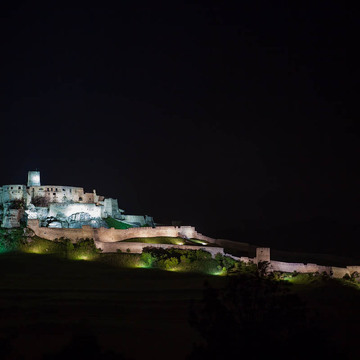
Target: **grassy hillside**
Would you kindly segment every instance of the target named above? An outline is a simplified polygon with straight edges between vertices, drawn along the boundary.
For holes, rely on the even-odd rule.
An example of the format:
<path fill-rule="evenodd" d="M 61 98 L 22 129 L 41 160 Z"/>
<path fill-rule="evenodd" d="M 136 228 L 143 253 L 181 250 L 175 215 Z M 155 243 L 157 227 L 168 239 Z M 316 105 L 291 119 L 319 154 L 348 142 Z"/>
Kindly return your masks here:
<path fill-rule="evenodd" d="M 183 359 L 191 352 L 193 343 L 202 341 L 200 334 L 189 323 L 189 314 L 190 304 L 200 304 L 203 297 L 205 281 L 215 289 L 224 289 L 231 277 L 224 277 L 136 268 L 122 268 L 95 261 L 72 261 L 49 255 L 7 253 L 0 255 L 0 289 L 1 293 L 0 308 L 1 315 L 0 330 L 1 354 L 12 350 L 13 358 L 40 359 L 43 355 L 59 352 L 74 340 L 75 344 L 83 343 L 82 353 L 88 355 L 95 351 L 112 351 L 133 359 L 153 358 L 168 359 L 170 353 L 172 359 Z M 297 294 L 307 303 L 306 307 L 314 310 L 318 315 L 318 323 L 320 330 L 327 334 L 329 343 L 340 344 L 355 360 L 357 353 L 358 325 L 360 321 L 360 290 L 350 283 L 299 275 L 291 280 L 292 284 L 289 289 L 292 293 Z M 307 345 L 309 339 L 299 339 L 301 346 Z M 218 328 L 219 335 L 224 329 Z"/>
<path fill-rule="evenodd" d="M 149 358 L 149 353 L 157 354 L 158 359 L 165 359 L 170 352 L 173 359 L 184 359 L 187 352 L 191 350 L 192 342 L 201 338 L 188 323 L 188 306 L 191 301 L 199 301 L 202 296 L 203 284 L 205 280 L 217 287 L 222 287 L 227 278 L 195 274 L 170 272 L 137 268 L 129 269 L 110 266 L 103 263 L 86 261 L 71 261 L 48 255 L 8 253 L 0 255 L 0 289 L 1 293 L 0 308 L 1 317 L 0 330 L 0 343 L 11 346 L 17 358 L 38 359 L 44 354 L 58 351 L 71 341 L 72 336 L 84 333 L 93 333 L 100 347 L 123 354 L 134 359 Z M 39 343 L 41 338 L 41 346 L 34 345 Z"/>

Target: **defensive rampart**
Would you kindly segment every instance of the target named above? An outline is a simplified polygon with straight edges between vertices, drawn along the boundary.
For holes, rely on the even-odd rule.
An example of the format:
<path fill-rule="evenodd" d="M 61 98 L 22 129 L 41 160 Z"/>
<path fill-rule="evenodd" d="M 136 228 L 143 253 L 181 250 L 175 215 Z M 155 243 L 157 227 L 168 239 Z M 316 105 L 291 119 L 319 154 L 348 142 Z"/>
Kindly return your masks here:
<path fill-rule="evenodd" d="M 178 248 L 184 250 L 184 249 L 191 250 L 203 250 L 209 252 L 214 257 L 217 253 L 224 254 L 223 248 L 218 247 L 204 246 L 194 246 L 182 245 L 178 246 L 169 244 L 154 244 L 131 242 L 117 242 L 107 243 L 95 241 L 96 247 L 101 249 L 105 252 L 116 252 L 119 250 L 123 251 L 121 252 L 141 253 L 145 247 L 153 247 L 158 248 L 169 249 Z"/>
<path fill-rule="evenodd" d="M 123 230 L 111 228 L 102 228 L 96 229 L 89 226 L 84 226 L 80 229 L 66 228 L 55 228 L 39 227 L 39 220 L 28 220 L 28 227 L 32 229 L 37 236 L 50 240 L 62 238 L 67 238 L 74 242 L 82 239 L 89 238 L 94 239 L 96 246 L 106 252 L 115 252 L 120 249 L 123 252 L 142 253 L 144 247 L 157 247 L 166 249 L 171 248 L 190 249 L 194 250 L 201 249 L 210 252 L 213 256 L 217 253 L 224 254 L 224 251 L 222 247 L 203 246 L 195 246 L 163 244 L 153 244 L 123 241 L 132 238 L 157 237 L 175 237 L 194 238 L 207 241 L 218 245 L 231 245 L 226 240 L 222 240 L 219 244 L 217 240 L 205 236 L 197 232 L 194 227 L 188 226 L 182 226 L 178 227 L 170 226 L 132 228 Z M 247 263 L 252 262 L 256 264 L 262 261 L 269 262 L 268 271 L 276 271 L 290 273 L 296 272 L 301 273 L 321 273 L 325 272 L 335 278 L 341 278 L 346 274 L 350 276 L 356 272 L 360 273 L 360 266 L 352 266 L 342 267 L 326 266 L 310 263 L 293 263 L 270 260 L 270 248 L 256 248 L 256 257 L 237 257 L 230 254 L 225 254 L 233 258 Z M 246 248 L 248 244 L 241 244 L 241 247 Z"/>
<path fill-rule="evenodd" d="M 55 228 L 39 227 L 39 221 L 35 219 L 28 221 L 28 227 L 32 229 L 37 236 L 50 240 L 54 240 L 62 237 L 70 239 L 72 241 L 76 241 L 82 238 L 90 238 L 100 242 L 115 242 L 122 241 L 133 238 L 158 237 L 173 237 L 194 238 L 208 241 L 214 243 L 215 239 L 207 237 L 197 232 L 193 226 L 184 226 L 176 227 L 172 226 L 148 227 L 131 228 L 127 229 L 101 228 L 96 229 L 89 226 L 84 226 L 80 229 L 66 228 Z"/>
<path fill-rule="evenodd" d="M 332 267 L 328 266 L 324 266 L 308 263 L 310 264 L 298 263 L 289 263 L 285 262 L 275 261 L 271 260 L 273 261 L 270 261 L 270 270 L 275 271 L 293 273 L 291 272 L 308 273 L 314 273 L 318 272 L 321 273 L 325 272 L 329 274 L 331 273 L 331 271 Z"/>

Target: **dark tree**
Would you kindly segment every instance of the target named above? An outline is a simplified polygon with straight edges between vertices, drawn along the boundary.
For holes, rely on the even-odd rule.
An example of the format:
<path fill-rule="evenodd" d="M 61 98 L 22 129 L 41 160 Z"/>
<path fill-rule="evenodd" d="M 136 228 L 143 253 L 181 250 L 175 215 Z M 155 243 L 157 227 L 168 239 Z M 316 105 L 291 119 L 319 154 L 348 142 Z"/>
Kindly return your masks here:
<path fill-rule="evenodd" d="M 238 353 L 242 358 L 259 359 L 275 355 L 277 359 L 332 358 L 347 358 L 338 353 L 332 343 L 327 340 L 327 335 L 318 329 L 318 320 L 307 308 L 297 295 L 291 294 L 284 283 L 257 276 L 242 276 L 231 277 L 225 289 L 217 290 L 206 284 L 202 305 L 191 307 L 189 322 L 194 328 L 198 330 L 206 341 L 206 346 L 195 345 L 189 359 L 213 359 L 226 358 Z"/>

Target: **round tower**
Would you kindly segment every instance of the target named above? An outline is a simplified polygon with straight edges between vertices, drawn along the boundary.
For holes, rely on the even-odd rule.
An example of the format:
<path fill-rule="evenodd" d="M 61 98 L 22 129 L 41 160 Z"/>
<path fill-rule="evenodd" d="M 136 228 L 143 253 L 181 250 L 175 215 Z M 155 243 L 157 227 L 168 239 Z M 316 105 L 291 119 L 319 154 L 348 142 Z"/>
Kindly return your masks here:
<path fill-rule="evenodd" d="M 28 171 L 28 179 L 27 186 L 40 186 L 40 171 Z"/>

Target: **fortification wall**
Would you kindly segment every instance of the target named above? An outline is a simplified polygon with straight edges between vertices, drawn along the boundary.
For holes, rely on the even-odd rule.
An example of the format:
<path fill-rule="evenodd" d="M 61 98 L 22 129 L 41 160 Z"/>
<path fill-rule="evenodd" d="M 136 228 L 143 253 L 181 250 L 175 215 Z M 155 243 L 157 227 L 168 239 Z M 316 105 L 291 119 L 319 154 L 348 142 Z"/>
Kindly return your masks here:
<path fill-rule="evenodd" d="M 175 227 L 171 226 L 163 226 L 154 228 L 150 227 L 131 228 L 122 230 L 112 228 L 108 229 L 103 227 L 96 229 L 86 226 L 81 229 L 51 228 L 47 228 L 39 227 L 39 221 L 35 219 L 30 219 L 28 222 L 28 227 L 32 229 L 37 235 L 45 238 L 51 240 L 62 237 L 66 237 L 73 241 L 75 241 L 81 238 L 92 238 L 97 241 L 106 242 L 117 242 L 133 238 L 156 237 L 179 237 L 197 238 L 202 235 L 197 232 L 194 227 L 188 226 Z"/>
<path fill-rule="evenodd" d="M 1 226 L 5 228 L 9 228 L 18 227 L 20 226 L 20 221 L 24 213 L 24 210 L 22 209 L 7 209 L 3 217 L 2 223 Z"/>
<path fill-rule="evenodd" d="M 333 277 L 336 278 L 341 278 L 345 276 L 343 275 L 351 275 L 349 270 L 346 268 L 337 267 L 333 267 L 331 268 L 333 275 Z"/>
<path fill-rule="evenodd" d="M 94 238 L 94 229 L 89 226 L 84 226 L 80 229 L 66 228 L 55 228 L 39 227 L 39 220 L 28 220 L 28 227 L 33 230 L 36 235 L 45 239 L 52 240 L 58 239 L 63 237 L 71 240 L 72 241 L 78 241 L 79 239 L 90 238 Z"/>
<path fill-rule="evenodd" d="M 1 202 L 4 203 L 15 200 L 20 200 L 25 199 L 26 195 L 26 186 L 22 185 L 5 185 L 1 187 L 1 192 L 0 190 L 1 196 Z"/>
<path fill-rule="evenodd" d="M 301 273 L 313 273 L 318 272 L 320 273 L 325 272 L 329 274 L 331 273 L 331 267 L 329 266 L 324 266 L 308 263 L 310 264 L 298 263 L 291 263 L 275 261 L 270 261 L 270 270 L 272 271 L 289 272 L 293 272 L 295 271 Z"/>
<path fill-rule="evenodd" d="M 123 252 L 127 252 L 129 248 L 131 253 L 141 253 L 145 247 L 151 247 L 167 249 L 176 248 L 184 250 L 184 249 L 191 250 L 203 250 L 209 252 L 214 257 L 218 253 L 224 254 L 223 249 L 218 247 L 198 246 L 188 246 L 186 245 L 176 246 L 168 244 L 149 244 L 145 243 L 125 242 L 107 243 L 95 241 L 96 247 L 101 249 L 105 252 L 115 252 L 120 249 Z"/>
<path fill-rule="evenodd" d="M 28 192 L 29 196 L 29 200 L 35 197 L 42 197 L 46 198 L 50 202 L 56 202 L 60 203 L 65 202 L 72 201 L 76 202 L 81 201 L 85 202 L 84 196 L 84 192 L 83 188 L 79 187 L 66 186 L 58 185 L 43 185 L 41 186 L 33 186 L 29 187 Z"/>
<path fill-rule="evenodd" d="M 188 246 L 186 245 L 176 246 L 168 244 L 152 244 L 128 242 L 122 241 L 127 239 L 140 237 L 156 237 L 163 236 L 172 237 L 183 236 L 201 239 L 201 234 L 197 233 L 194 227 L 188 226 L 175 227 L 169 226 L 150 228 L 134 228 L 122 230 L 101 228 L 95 229 L 88 226 L 84 226 L 80 229 L 64 228 L 53 228 L 39 227 L 39 220 L 28 220 L 28 227 L 32 229 L 37 236 L 50 240 L 54 240 L 63 237 L 67 238 L 74 242 L 86 238 L 93 238 L 98 248 L 100 248 L 105 252 L 115 252 L 119 249 L 125 253 L 129 248 L 131 253 L 141 253 L 143 248 L 149 246 L 163 248 L 172 248 L 177 247 L 181 249 L 202 249 L 209 252 L 214 256 L 217 253 L 224 254 L 224 252 L 223 248 L 207 246 Z M 341 278 L 346 274 L 350 275 L 356 271 L 360 274 L 360 266 L 347 266 L 346 268 L 326 266 L 319 265 L 311 263 L 306 264 L 302 263 L 290 263 L 270 260 L 270 264 L 269 271 L 275 271 L 291 273 L 295 271 L 301 273 L 321 273 L 325 272 L 335 278 Z M 248 263 L 249 262 L 257 263 L 260 259 L 264 260 L 264 255 L 268 258 L 271 250 L 263 252 L 267 249 L 262 247 L 262 253 L 259 249 L 255 258 L 243 257 L 236 257 L 229 254 L 225 254 L 235 259 Z"/>
<path fill-rule="evenodd" d="M 351 274 L 355 272 L 358 272 L 360 275 L 360 266 L 347 266 L 347 268 Z"/>
<path fill-rule="evenodd" d="M 109 229 L 103 228 L 95 229 L 95 239 L 100 241 L 107 242 L 115 242 L 133 238 L 156 237 L 179 237 L 198 238 L 202 236 L 197 232 L 194 227 L 188 226 L 175 227 L 171 226 L 161 226 L 156 228 L 148 227 L 132 228 L 121 230 L 115 229 L 113 228 Z"/>

